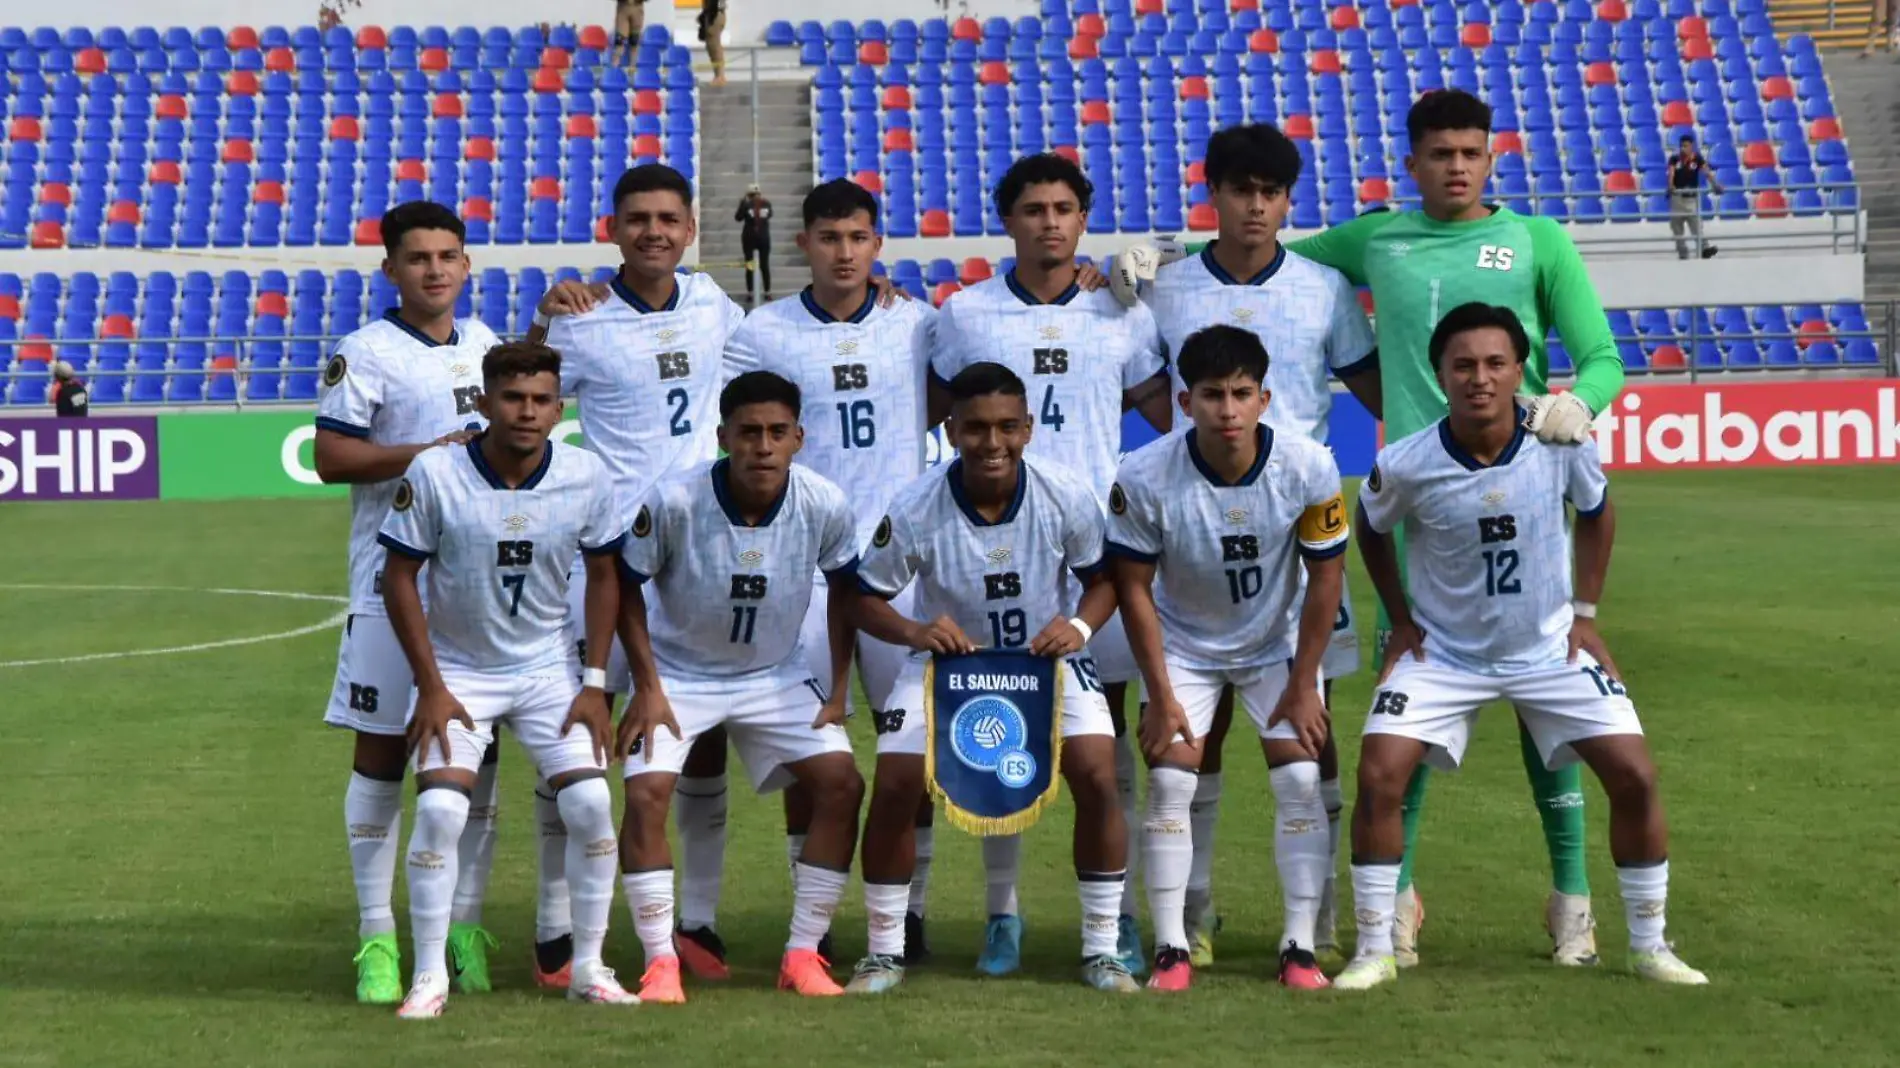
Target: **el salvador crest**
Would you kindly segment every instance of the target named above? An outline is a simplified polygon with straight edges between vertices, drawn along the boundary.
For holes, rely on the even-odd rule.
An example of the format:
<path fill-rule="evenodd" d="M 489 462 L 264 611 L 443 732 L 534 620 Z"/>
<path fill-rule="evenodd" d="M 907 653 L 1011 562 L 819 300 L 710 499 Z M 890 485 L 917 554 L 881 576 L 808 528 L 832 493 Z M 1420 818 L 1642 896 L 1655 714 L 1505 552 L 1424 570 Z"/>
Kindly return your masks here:
<path fill-rule="evenodd" d="M 933 657 L 927 666 L 924 691 L 927 728 L 926 768 L 933 794 L 944 803 L 946 818 L 963 830 L 981 836 L 1015 834 L 1033 825 L 1056 795 L 1059 780 L 1061 703 L 1060 661 L 1019 651 L 987 651 L 964 655 Z"/>

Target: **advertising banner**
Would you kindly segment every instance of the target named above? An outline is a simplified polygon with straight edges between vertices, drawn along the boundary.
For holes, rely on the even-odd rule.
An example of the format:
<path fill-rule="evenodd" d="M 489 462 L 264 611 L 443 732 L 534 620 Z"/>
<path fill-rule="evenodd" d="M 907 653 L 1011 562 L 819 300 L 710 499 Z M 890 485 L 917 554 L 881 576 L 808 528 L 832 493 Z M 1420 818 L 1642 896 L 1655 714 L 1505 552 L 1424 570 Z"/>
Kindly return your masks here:
<path fill-rule="evenodd" d="M 1712 384 L 1644 384 L 1628 387 L 1593 426 L 1606 468 L 1642 470 L 1894 463 L 1900 460 L 1900 381 L 1863 378 L 1816 381 L 1764 381 Z"/>
<path fill-rule="evenodd" d="M 0 501 L 39 500 L 132 500 L 158 498 L 160 485 L 158 421 L 151 417 L 97 417 L 88 419 L 0 418 Z"/>
<path fill-rule="evenodd" d="M 347 496 L 348 486 L 321 484 L 314 468 L 314 415 L 308 410 L 289 411 L 189 414 L 159 417 L 160 465 L 162 496 L 167 499 L 209 499 Z"/>

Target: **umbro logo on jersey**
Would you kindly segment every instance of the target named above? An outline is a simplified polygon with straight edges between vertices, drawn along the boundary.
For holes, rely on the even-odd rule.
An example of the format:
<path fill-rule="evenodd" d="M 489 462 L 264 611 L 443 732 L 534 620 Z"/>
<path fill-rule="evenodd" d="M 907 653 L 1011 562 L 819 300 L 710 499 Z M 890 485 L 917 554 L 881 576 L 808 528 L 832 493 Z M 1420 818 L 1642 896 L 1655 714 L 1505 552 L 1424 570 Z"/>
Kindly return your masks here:
<path fill-rule="evenodd" d="M 1244 324 L 1250 322 L 1255 315 L 1254 309 L 1242 307 L 1234 309 L 1232 313 L 1234 318 L 1238 321 Z"/>
<path fill-rule="evenodd" d="M 1492 490 L 1483 495 L 1482 500 L 1484 504 L 1492 506 L 1498 505 L 1504 502 L 1508 496 L 1503 490 Z"/>
<path fill-rule="evenodd" d="M 678 331 L 670 329 L 663 329 L 658 331 L 654 334 L 654 338 L 662 344 L 670 343 L 678 334 Z"/>
<path fill-rule="evenodd" d="M 755 549 L 747 549 L 739 554 L 738 559 L 741 564 L 749 566 L 756 566 L 764 560 L 765 555 L 762 551 Z"/>
<path fill-rule="evenodd" d="M 1047 340 L 1056 340 L 1062 337 L 1062 331 L 1060 327 L 1055 325 L 1047 325 L 1039 328 L 1038 332 L 1041 337 Z"/>
<path fill-rule="evenodd" d="M 469 365 L 465 363 L 458 363 L 451 366 L 450 370 L 452 374 L 459 377 L 468 373 L 470 369 Z"/>
<path fill-rule="evenodd" d="M 1007 547 L 1001 547 L 990 550 L 986 555 L 991 562 L 1000 564 L 1008 559 L 1011 554 L 1011 549 Z"/>
<path fill-rule="evenodd" d="M 515 514 L 503 518 L 503 524 L 508 531 L 519 532 L 527 527 L 529 520 L 525 515 Z"/>
<path fill-rule="evenodd" d="M 1231 524 L 1237 525 L 1246 523 L 1250 513 L 1245 509 L 1235 508 L 1225 511 L 1226 520 Z"/>
<path fill-rule="evenodd" d="M 848 356 L 856 352 L 859 346 L 857 341 L 853 340 L 840 341 L 836 346 L 836 353 L 841 356 Z"/>

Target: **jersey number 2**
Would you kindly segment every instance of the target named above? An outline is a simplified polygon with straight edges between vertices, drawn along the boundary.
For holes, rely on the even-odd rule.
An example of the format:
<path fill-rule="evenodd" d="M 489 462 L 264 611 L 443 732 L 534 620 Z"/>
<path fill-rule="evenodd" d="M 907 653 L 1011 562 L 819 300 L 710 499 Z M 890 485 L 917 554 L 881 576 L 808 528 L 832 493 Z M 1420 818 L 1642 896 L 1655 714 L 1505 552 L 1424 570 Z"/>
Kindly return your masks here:
<path fill-rule="evenodd" d="M 686 389 L 678 386 L 667 392 L 666 401 L 673 406 L 669 425 L 672 436 L 682 436 L 692 433 L 692 421 L 686 415 L 689 405 L 689 395 Z"/>

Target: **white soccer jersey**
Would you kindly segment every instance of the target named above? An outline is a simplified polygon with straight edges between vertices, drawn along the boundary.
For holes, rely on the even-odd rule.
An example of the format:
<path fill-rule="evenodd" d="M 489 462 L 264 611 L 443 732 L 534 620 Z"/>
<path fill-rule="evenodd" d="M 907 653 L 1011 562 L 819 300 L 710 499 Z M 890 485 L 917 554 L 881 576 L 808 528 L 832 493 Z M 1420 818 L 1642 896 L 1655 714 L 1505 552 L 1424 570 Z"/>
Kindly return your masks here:
<path fill-rule="evenodd" d="M 1594 441 L 1577 446 L 1544 444 L 1519 427 L 1511 443 L 1492 465 L 1482 465 L 1453 440 L 1446 420 L 1382 449 L 1359 497 L 1370 527 L 1383 534 L 1404 522 L 1407 577 L 1413 615 L 1424 632 L 1427 661 L 1487 675 L 1509 675 L 1564 662 L 1572 618 L 1572 547 L 1565 511 L 1566 501 L 1584 515 L 1596 515 L 1606 504 L 1607 483 Z"/>
<path fill-rule="evenodd" d="M 1214 324 L 1237 326 L 1257 334 L 1270 358 L 1267 386 L 1273 393 L 1263 420 L 1285 431 L 1323 442 L 1328 439 L 1332 394 L 1328 373 L 1344 378 L 1377 368 L 1375 337 L 1351 285 L 1341 273 L 1281 247 L 1276 259 L 1256 277 L 1240 281 L 1216 264 L 1210 247 L 1201 253 L 1161 268 L 1147 296 L 1169 352 L 1177 356 L 1189 335 Z M 1172 390 L 1177 394 L 1186 388 L 1176 367 L 1170 364 Z"/>
<path fill-rule="evenodd" d="M 418 456 L 400 484 L 378 539 L 387 550 L 430 561 L 425 573 L 430 639 L 440 667 L 489 674 L 527 674 L 550 669 L 566 675 L 572 663 L 566 635 L 568 574 L 577 551 L 591 554 L 616 552 L 625 534 L 614 516 L 612 487 L 598 458 L 577 447 L 551 441 L 542 463 L 518 488 L 509 489 L 485 461 L 478 438 L 462 446 L 431 450 Z"/>
<path fill-rule="evenodd" d="M 947 614 L 979 647 L 1020 648 L 1054 618 L 1071 616 L 1074 603 L 1070 575 L 1087 576 L 1103 565 L 1103 524 L 1101 507 L 1079 477 L 1054 464 L 1024 461 L 1015 497 L 998 521 L 990 524 L 969 503 L 963 489 L 960 459 L 923 475 L 900 492 L 874 534 L 859 573 L 862 588 L 881 597 L 894 597 L 916 579 L 916 616 L 925 622 Z"/>
<path fill-rule="evenodd" d="M 1013 270 L 957 293 L 944 303 L 938 319 L 931 373 L 945 382 L 968 365 L 985 361 L 1003 364 L 1024 380 L 1035 430 L 1026 455 L 1068 467 L 1092 489 L 1099 503 L 1105 501 L 1119 461 L 1124 392 L 1164 371 L 1166 364 L 1160 333 L 1146 304 L 1125 309 L 1106 287 L 1087 293 L 1074 286 L 1050 303 L 1043 303 L 1016 282 Z"/>
<path fill-rule="evenodd" d="M 1326 446 L 1264 425 L 1257 428 L 1259 450 L 1253 467 L 1234 483 L 1227 483 L 1202 459 L 1195 428 L 1129 454 L 1110 497 L 1108 525 L 1109 552 L 1157 565 L 1156 602 L 1166 655 L 1190 667 L 1213 671 L 1260 666 L 1288 661 L 1294 651 L 1305 574 L 1300 557 L 1323 559 L 1344 553 L 1348 538 L 1339 471 Z"/>
<path fill-rule="evenodd" d="M 676 275 L 674 299 L 657 309 L 646 304 L 615 276 L 608 299 L 586 313 L 553 318 L 545 342 L 561 353 L 564 391 L 578 397 L 584 445 L 603 459 L 614 482 L 621 521 L 628 522 L 659 480 L 715 457 L 722 354 L 745 314 L 707 274 Z"/>
<path fill-rule="evenodd" d="M 755 310 L 733 335 L 726 352 L 725 380 L 751 370 L 770 370 L 798 384 L 802 395 L 805 439 L 797 460 L 844 489 L 857 522 L 856 545 L 865 544 L 894 494 L 924 471 L 927 439 L 925 386 L 937 312 L 924 302 L 899 300 L 886 309 L 878 307 L 873 293 L 849 319 L 837 320 L 816 303 L 808 289 L 797 296 L 776 301 Z"/>
<path fill-rule="evenodd" d="M 422 444 L 458 430 L 485 425 L 477 405 L 483 388 L 482 360 L 500 339 L 480 320 L 458 320 L 448 342 L 438 342 L 399 319 L 394 310 L 342 338 L 322 372 L 316 427 L 386 446 Z M 381 482 L 352 484 L 349 560 L 350 613 L 383 615 L 380 582 L 384 554 L 376 539 L 400 480 L 393 478 Z"/>
<path fill-rule="evenodd" d="M 651 645 L 670 692 L 733 692 L 805 683 L 811 676 L 799 636 L 812 593 L 815 572 L 839 579 L 857 569 L 855 529 L 843 491 L 818 474 L 793 463 L 785 493 L 756 527 L 746 524 L 729 497 L 726 459 L 698 466 L 661 484 L 637 515 L 622 552 L 623 572 L 638 582 L 650 581 L 660 594 L 646 601 Z"/>

